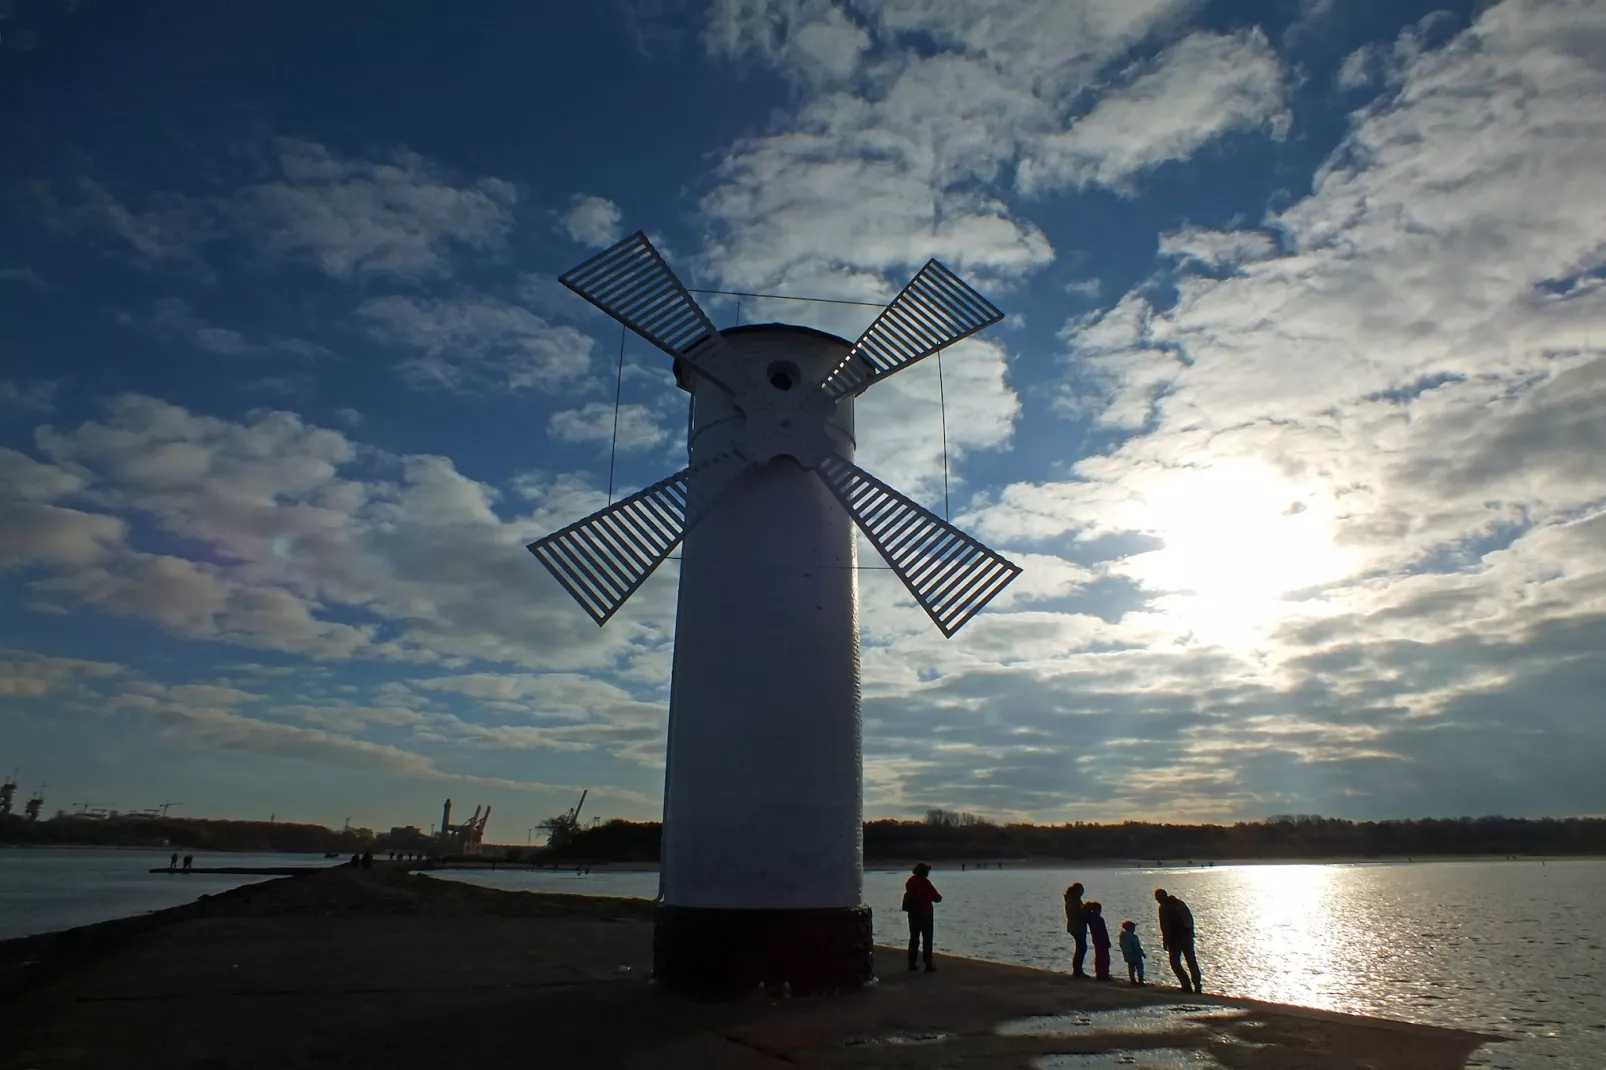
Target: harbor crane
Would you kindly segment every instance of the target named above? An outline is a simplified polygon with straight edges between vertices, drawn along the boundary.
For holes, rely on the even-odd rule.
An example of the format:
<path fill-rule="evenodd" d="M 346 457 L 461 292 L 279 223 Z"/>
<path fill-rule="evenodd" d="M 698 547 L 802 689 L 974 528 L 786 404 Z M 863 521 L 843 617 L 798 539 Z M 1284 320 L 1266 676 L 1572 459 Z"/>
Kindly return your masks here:
<path fill-rule="evenodd" d="M 541 827 L 547 831 L 547 848 L 560 849 L 569 845 L 580 828 L 580 814 L 589 791 L 585 789 L 576 805 L 562 815 L 555 817 L 544 823 Z"/>

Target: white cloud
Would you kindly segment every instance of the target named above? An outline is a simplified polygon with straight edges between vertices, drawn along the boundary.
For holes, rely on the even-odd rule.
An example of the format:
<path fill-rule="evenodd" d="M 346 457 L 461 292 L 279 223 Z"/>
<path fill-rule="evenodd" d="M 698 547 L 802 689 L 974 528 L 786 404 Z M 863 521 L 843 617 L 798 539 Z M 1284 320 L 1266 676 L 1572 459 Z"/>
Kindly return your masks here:
<path fill-rule="evenodd" d="M 1018 186 L 1026 193 L 1097 184 L 1130 194 L 1132 177 L 1167 162 L 1184 159 L 1226 133 L 1264 129 L 1281 138 L 1292 119 L 1284 100 L 1285 90 L 1281 64 L 1263 32 L 1257 28 L 1228 36 L 1204 31 L 1192 34 L 1169 48 L 1129 82 L 1104 94 L 1087 114 L 1075 120 L 1068 130 L 1045 137 L 1026 150 L 1017 173 Z"/>
<path fill-rule="evenodd" d="M 0 282 L 6 282 L 27 285 L 37 289 L 47 289 L 48 285 L 40 274 L 31 267 L 25 265 L 0 268 Z"/>
<path fill-rule="evenodd" d="M 570 207 L 562 216 L 560 222 L 564 232 L 577 243 L 599 249 L 614 244 L 622 235 L 621 227 L 622 211 L 615 203 L 606 198 L 594 195 L 575 195 L 571 200 Z"/>
<path fill-rule="evenodd" d="M 616 444 L 619 450 L 625 452 L 649 450 L 664 444 L 669 436 L 652 409 L 640 404 L 625 404 L 618 407 L 602 402 L 591 402 L 578 409 L 556 411 L 547 420 L 547 434 L 561 441 L 595 444 L 605 446 Z M 617 417 L 617 436 L 614 430 Z"/>
<path fill-rule="evenodd" d="M 55 657 L 24 650 L 0 648 L 0 696 L 15 698 L 32 698 L 76 690 L 84 681 L 118 676 L 128 671 L 125 667 L 117 664 L 84 659 Z"/>
<path fill-rule="evenodd" d="M 95 178 L 82 175 L 61 192 L 46 183 L 33 186 L 40 222 L 58 231 L 88 238 L 112 237 L 141 265 L 182 264 L 198 267 L 207 248 L 225 238 L 236 238 L 273 256 L 306 262 L 337 279 L 386 278 L 413 280 L 449 273 L 453 254 L 465 250 L 490 254 L 502 248 L 511 229 L 518 193 L 512 184 L 492 177 L 462 178 L 401 146 L 376 159 L 349 158 L 319 143 L 280 137 L 265 145 L 246 145 L 272 174 L 268 180 L 249 183 L 224 196 L 198 196 L 159 191 L 136 197 L 123 197 Z"/>
<path fill-rule="evenodd" d="M 492 251 L 505 243 L 518 193 L 510 183 L 494 178 L 459 180 L 416 153 L 400 147 L 381 160 L 350 159 L 314 142 L 285 138 L 276 143 L 279 178 L 241 190 L 231 207 L 240 225 L 259 238 L 270 252 L 308 260 L 332 277 L 384 276 L 415 277 L 446 272 L 453 247 Z"/>
<path fill-rule="evenodd" d="M 636 641 L 662 635 L 673 615 L 673 569 L 646 586 L 601 635 L 524 549 L 525 543 L 594 509 L 599 494 L 578 490 L 570 479 L 522 480 L 520 506 L 503 514 L 498 490 L 462 475 L 445 457 L 386 455 L 284 412 L 257 413 L 244 423 L 202 416 L 153 399 L 126 395 L 113 403 L 104 421 L 38 432 L 40 448 L 57 472 L 21 455 L 3 455 L 17 483 L 61 504 L 22 501 L 0 512 L 0 547 L 9 566 L 35 562 L 45 573 L 25 585 L 39 605 L 82 606 L 150 622 L 178 636 L 334 660 L 354 657 L 422 662 L 475 658 L 542 669 L 627 665 Z M 167 550 L 152 553 L 122 518 L 161 535 Z"/>
<path fill-rule="evenodd" d="M 710 6 L 703 40 L 709 51 L 737 58 L 751 51 L 808 83 L 850 79 L 871 42 L 869 34 L 840 8 L 825 0 L 811 0 L 782 4 L 755 2 L 751 0 L 718 0 Z"/>
<path fill-rule="evenodd" d="M 875 386 L 856 401 L 855 412 L 858 463 L 899 490 L 941 511 L 942 482 L 943 410 L 939 403 L 938 360 L 933 357 Z M 945 350 L 941 362 L 942 394 L 946 399 L 946 440 L 949 465 L 956 466 L 970 453 L 1007 447 L 1020 413 L 1020 401 L 1008 384 L 1004 347 L 995 342 L 972 339 Z M 950 488 L 957 493 L 964 483 L 956 467 L 949 472 Z"/>
<path fill-rule="evenodd" d="M 84 174 L 61 189 L 46 183 L 36 183 L 30 188 L 38 209 L 34 219 L 57 232 L 88 239 L 111 238 L 139 264 L 194 263 L 203 244 L 216 236 L 216 224 L 205 206 L 179 195 L 159 192 L 145 197 L 141 206 L 129 207 L 109 186 L 94 178 Z"/>
<path fill-rule="evenodd" d="M 877 291 L 875 273 L 909 273 L 931 255 L 972 274 L 1018 277 L 1049 261 L 1053 251 L 1040 230 L 984 191 L 1020 151 L 1063 126 L 1063 114 L 1077 93 L 1091 86 L 1099 70 L 1191 8 L 1191 0 L 1100 0 L 1074 5 L 1051 0 L 963 3 L 946 0 L 905 0 L 851 11 L 817 0 L 724 0 L 711 6 L 705 41 L 716 54 L 757 57 L 793 75 L 808 87 L 796 113 L 765 136 L 743 139 L 731 148 L 701 206 L 716 232 L 699 262 L 732 287 L 863 298 Z"/>
<path fill-rule="evenodd" d="M 1277 243 L 1269 234 L 1251 230 L 1221 230 L 1199 227 L 1189 227 L 1161 235 L 1159 250 L 1161 255 L 1178 261 L 1182 266 L 1195 265 L 1214 271 L 1232 270 L 1243 264 L 1264 260 L 1278 254 Z"/>
<path fill-rule="evenodd" d="M 593 339 L 572 327 L 555 325 L 520 306 L 484 296 L 436 300 L 393 295 L 365 301 L 356 312 L 376 338 L 418 351 L 399 366 L 404 378 L 417 387 L 456 390 L 526 390 L 561 395 L 583 386 L 589 373 Z"/>
<path fill-rule="evenodd" d="M 198 348 L 221 356 L 240 357 L 280 354 L 307 357 L 329 356 L 329 351 L 321 346 L 301 338 L 276 336 L 259 341 L 251 341 L 238 330 L 214 325 L 197 316 L 188 303 L 180 298 L 168 297 L 158 300 L 154 306 L 153 321 L 160 330 L 181 337 Z"/>
<path fill-rule="evenodd" d="M 54 406 L 53 400 L 57 385 L 52 382 L 35 382 L 24 384 L 8 379 L 0 379 L 0 414 L 7 408 L 47 412 L 51 411 Z"/>
<path fill-rule="evenodd" d="M 1354 116 L 1350 134 L 1318 175 L 1313 192 L 1268 220 L 1275 232 L 1185 229 L 1162 239 L 1162 255 L 1228 277 L 1182 276 L 1175 305 L 1156 305 L 1147 285 L 1065 329 L 1073 356 L 1068 395 L 1129 436 L 1106 454 L 1083 458 L 1064 481 L 1016 485 L 983 500 L 969 519 L 988 540 L 1060 540 L 1096 560 L 1095 573 L 1128 591 L 1118 623 L 1093 626 L 1096 642 L 1143 649 L 1157 675 L 1140 688 L 1100 675 L 1117 661 L 1103 654 L 1060 659 L 1104 702 L 1173 708 L 1192 769 L 1240 813 L 1275 809 L 1263 786 L 1273 770 L 1320 765 L 1333 788 L 1300 791 L 1374 814 L 1495 806 L 1525 813 L 1597 807 L 1600 794 L 1576 762 L 1542 785 L 1514 783 L 1498 771 L 1506 743 L 1529 755 L 1519 723 L 1532 715 L 1571 746 L 1599 749 L 1598 736 L 1579 718 L 1602 681 L 1583 652 L 1598 644 L 1606 614 L 1599 548 L 1606 480 L 1606 353 L 1589 344 L 1606 329 L 1606 289 L 1592 280 L 1606 242 L 1594 175 L 1606 166 L 1606 67 L 1576 43 L 1606 32 L 1606 18 L 1573 5 L 1507 0 L 1442 49 L 1423 49 L 1411 30 L 1394 92 Z M 1179 797 L 1186 784 L 1146 774 L 1120 812 Z M 959 675 L 947 686 L 1029 692 L 1040 704 L 1055 692 L 1047 677 L 1005 685 Z M 1133 744 L 1140 770 L 1161 766 L 1154 743 Z M 1194 674 L 1219 689 L 1217 697 L 1187 695 Z M 980 639 L 1011 619 L 982 617 Z M 1128 743 L 1099 743 L 1104 765 Z M 1478 792 L 1457 786 L 1475 774 Z"/>

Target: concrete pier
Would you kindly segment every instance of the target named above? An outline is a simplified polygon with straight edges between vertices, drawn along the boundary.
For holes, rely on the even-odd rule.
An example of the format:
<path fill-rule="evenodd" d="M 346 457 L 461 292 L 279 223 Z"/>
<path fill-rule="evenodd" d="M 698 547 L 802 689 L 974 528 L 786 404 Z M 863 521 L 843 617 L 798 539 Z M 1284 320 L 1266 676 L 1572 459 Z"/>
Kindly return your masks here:
<path fill-rule="evenodd" d="M 899 950 L 877 949 L 878 984 L 855 992 L 798 999 L 759 992 L 732 1002 L 694 1002 L 662 994 L 646 977 L 652 958 L 652 906 L 645 901 L 502 892 L 380 868 L 331 867 L 324 872 L 242 887 L 168 911 L 0 944 L 0 1070 L 78 1070 L 159 1065 L 167 1070 L 333 1066 L 398 1070 L 466 1066 L 674 1068 L 901 1067 L 1029 1068 L 1069 1064 L 1053 1056 L 1107 1053 L 1109 1065 L 1324 1070 L 1457 1070 L 1489 1036 L 1148 987 L 1071 982 L 1064 975 L 939 955 L 937 974 L 907 973 Z"/>

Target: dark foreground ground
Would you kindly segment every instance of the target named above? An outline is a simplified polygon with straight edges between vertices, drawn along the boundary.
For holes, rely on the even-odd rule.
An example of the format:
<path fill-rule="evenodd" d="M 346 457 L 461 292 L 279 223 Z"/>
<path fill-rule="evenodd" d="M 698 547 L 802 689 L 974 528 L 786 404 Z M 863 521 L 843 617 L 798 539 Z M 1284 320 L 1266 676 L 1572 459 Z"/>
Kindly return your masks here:
<path fill-rule="evenodd" d="M 936 975 L 906 973 L 899 951 L 877 951 L 880 984 L 857 993 L 802 999 L 754 997 L 733 1003 L 698 1003 L 663 996 L 646 981 L 651 952 L 650 904 L 638 901 L 500 892 L 381 868 L 363 873 L 343 868 L 251 886 L 141 918 L 0 944 L 0 1070 L 88 1068 L 424 1068 L 475 1067 L 782 1068 L 786 1067 L 1143 1068 L 1206 1070 L 1451 1070 L 1490 1037 L 1179 992 L 1071 982 L 1057 974 L 943 956 Z"/>

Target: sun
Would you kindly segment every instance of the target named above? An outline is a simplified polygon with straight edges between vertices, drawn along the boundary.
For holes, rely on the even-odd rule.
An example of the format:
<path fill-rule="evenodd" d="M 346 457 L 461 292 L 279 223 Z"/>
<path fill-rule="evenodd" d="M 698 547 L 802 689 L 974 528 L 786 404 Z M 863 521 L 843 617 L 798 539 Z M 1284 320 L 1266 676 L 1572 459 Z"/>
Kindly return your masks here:
<path fill-rule="evenodd" d="M 1257 646 L 1272 628 L 1291 617 L 1324 612 L 1322 600 L 1288 598 L 1349 574 L 1357 563 L 1357 554 L 1335 544 L 1336 517 L 1330 492 L 1321 483 L 1297 483 L 1260 461 L 1234 460 L 1199 468 L 1171 469 L 1138 489 L 1136 527 L 1161 539 L 1163 547 L 1125 559 L 1120 570 L 1157 595 L 1154 607 L 1201 641 L 1238 648 Z"/>

